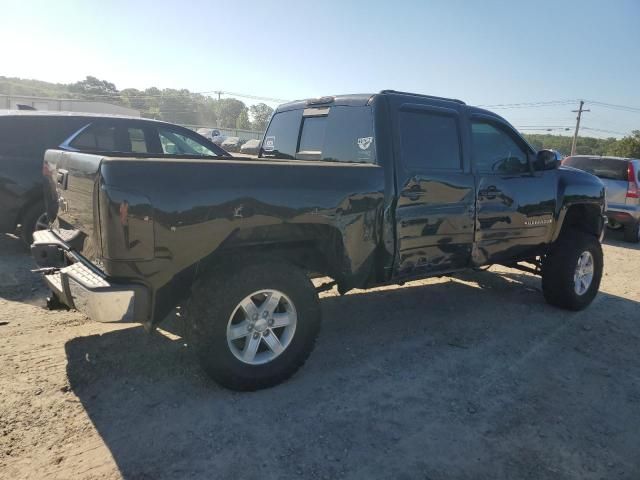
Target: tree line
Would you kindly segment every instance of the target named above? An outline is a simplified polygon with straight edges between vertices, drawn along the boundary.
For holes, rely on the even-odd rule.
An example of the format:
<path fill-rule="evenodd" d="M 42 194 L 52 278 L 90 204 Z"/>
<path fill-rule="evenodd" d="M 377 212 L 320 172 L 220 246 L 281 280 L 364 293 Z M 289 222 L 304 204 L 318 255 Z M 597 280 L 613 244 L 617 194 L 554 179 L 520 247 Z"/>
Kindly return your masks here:
<path fill-rule="evenodd" d="M 224 98 L 220 100 L 184 89 L 161 89 L 152 87 L 141 90 L 133 88 L 118 90 L 112 82 L 88 75 L 84 80 L 69 84 L 57 84 L 33 80 L 26 80 L 15 78 L 0 77 L 0 93 L 10 95 L 25 95 L 77 99 L 105 102 L 131 108 L 140 111 L 141 116 L 184 125 L 203 125 L 224 128 L 264 131 L 274 109 L 263 103 L 248 106 L 243 102 L 234 98 Z"/>
<path fill-rule="evenodd" d="M 593 155 L 598 156 L 603 155 L 624 157 L 631 158 L 640 158 L 640 130 L 634 130 L 631 134 L 619 140 L 612 137 L 603 139 L 579 136 L 576 147 L 576 154 L 581 155 Z M 556 150 L 566 156 L 571 153 L 572 137 L 568 136 L 545 134 L 524 134 L 525 137 L 533 147 L 539 150 L 544 148 Z"/>
<path fill-rule="evenodd" d="M 84 80 L 69 84 L 57 84 L 43 81 L 4 77 L 0 76 L 0 94 L 84 99 L 118 104 L 140 111 L 142 116 L 184 125 L 203 125 L 264 131 L 273 112 L 272 108 L 263 103 L 248 106 L 243 102 L 234 98 L 216 99 L 184 89 L 160 89 L 153 87 L 142 90 L 131 88 L 120 90 L 111 82 L 88 75 Z M 619 140 L 613 137 L 604 139 L 579 136 L 577 144 L 577 154 L 596 155 L 611 155 L 625 157 L 640 158 L 640 130 L 635 130 L 629 135 Z M 524 134 L 528 141 L 537 149 L 547 148 L 557 150 L 564 155 L 569 155 L 571 150 L 572 137 L 568 136 L 545 134 Z"/>

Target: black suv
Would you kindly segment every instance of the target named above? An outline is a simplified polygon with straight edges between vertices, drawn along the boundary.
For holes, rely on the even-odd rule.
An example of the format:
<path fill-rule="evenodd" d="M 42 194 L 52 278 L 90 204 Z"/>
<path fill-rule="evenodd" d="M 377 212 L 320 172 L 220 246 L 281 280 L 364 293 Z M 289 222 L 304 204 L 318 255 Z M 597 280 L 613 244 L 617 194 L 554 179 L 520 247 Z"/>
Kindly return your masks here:
<path fill-rule="evenodd" d="M 191 130 L 175 125 L 159 121 L 129 117 L 63 112 L 5 111 L 0 113 L 0 232 L 19 233 L 26 244 L 31 243 L 33 230 L 46 228 L 48 222 L 44 206 L 42 174 L 44 152 L 50 148 L 61 148 L 67 150 L 87 152 L 104 152 L 145 153 L 171 156 L 182 155 L 212 157 L 229 155 L 224 150 Z"/>

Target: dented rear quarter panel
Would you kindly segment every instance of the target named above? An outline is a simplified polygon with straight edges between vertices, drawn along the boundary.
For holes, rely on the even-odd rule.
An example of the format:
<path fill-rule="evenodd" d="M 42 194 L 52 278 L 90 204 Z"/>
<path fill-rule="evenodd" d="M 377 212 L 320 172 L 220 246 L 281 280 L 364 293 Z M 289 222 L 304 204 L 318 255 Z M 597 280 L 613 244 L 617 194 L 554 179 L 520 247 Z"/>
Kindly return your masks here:
<path fill-rule="evenodd" d="M 155 321 L 161 320 L 188 290 L 199 268 L 212 256 L 227 261 L 251 251 L 249 247 L 306 245 L 322 255 L 330 274 L 351 287 L 363 286 L 392 263 L 393 251 L 381 253 L 385 203 L 385 176 L 383 168 L 377 165 L 303 161 L 257 160 L 179 160 L 153 159 L 152 165 L 145 159 L 104 158 L 101 165 L 100 222 L 110 237 L 102 236 L 103 268 L 110 277 L 135 279 L 148 285 L 155 294 Z M 126 225 L 121 221 L 122 203 L 128 204 Z"/>

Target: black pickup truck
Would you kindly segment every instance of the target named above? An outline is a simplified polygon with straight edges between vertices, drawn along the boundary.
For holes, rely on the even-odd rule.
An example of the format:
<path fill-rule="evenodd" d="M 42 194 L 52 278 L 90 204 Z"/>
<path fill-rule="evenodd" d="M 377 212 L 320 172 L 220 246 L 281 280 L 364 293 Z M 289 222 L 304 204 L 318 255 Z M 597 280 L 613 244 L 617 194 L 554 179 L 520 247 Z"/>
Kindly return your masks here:
<path fill-rule="evenodd" d="M 90 154 L 57 150 L 46 151 L 45 168 L 57 197 L 49 200 L 58 210 L 54 229 L 37 232 L 31 251 L 58 300 L 101 321 L 138 321 L 151 329 L 178 305 L 186 304 L 189 337 L 208 375 L 229 388 L 249 390 L 272 386 L 291 376 L 307 359 L 320 329 L 320 308 L 312 277 L 332 277 L 340 292 L 450 273 L 491 264 L 501 264 L 541 275 L 544 295 L 548 303 L 574 311 L 588 306 L 598 291 L 603 265 L 600 243 L 606 221 L 603 183 L 586 172 L 560 166 L 554 151 L 535 151 L 502 117 L 456 100 L 386 90 L 377 94 L 332 96 L 280 105 L 271 119 L 257 158 L 182 159 Z"/>

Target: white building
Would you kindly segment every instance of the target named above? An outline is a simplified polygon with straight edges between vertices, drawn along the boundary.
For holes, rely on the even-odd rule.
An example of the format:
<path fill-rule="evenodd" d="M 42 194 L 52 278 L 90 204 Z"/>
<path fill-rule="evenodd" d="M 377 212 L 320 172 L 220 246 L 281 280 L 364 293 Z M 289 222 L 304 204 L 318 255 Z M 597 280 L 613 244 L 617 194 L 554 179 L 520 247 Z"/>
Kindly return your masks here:
<path fill-rule="evenodd" d="M 105 114 L 125 115 L 129 116 L 140 117 L 140 112 L 131 108 L 100 102 L 72 99 L 64 99 L 43 97 L 12 95 L 4 95 L 0 94 L 0 109 L 18 109 L 18 105 L 26 105 L 34 108 L 40 111 L 59 111 L 82 112 Z"/>

